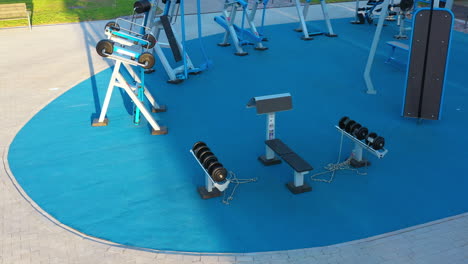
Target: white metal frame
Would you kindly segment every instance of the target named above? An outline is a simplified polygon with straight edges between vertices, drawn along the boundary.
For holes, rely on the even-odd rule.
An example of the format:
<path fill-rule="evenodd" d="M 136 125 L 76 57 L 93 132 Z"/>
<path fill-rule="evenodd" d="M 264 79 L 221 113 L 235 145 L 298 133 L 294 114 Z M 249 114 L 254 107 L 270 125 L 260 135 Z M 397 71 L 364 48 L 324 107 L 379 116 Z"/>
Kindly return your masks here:
<path fill-rule="evenodd" d="M 195 155 L 193 151 L 191 149 L 190 152 L 193 156 L 204 172 L 205 174 L 205 187 L 207 191 L 207 192 L 211 193 L 212 192 L 214 187 L 215 187 L 221 192 L 223 192 L 229 186 L 230 180 L 228 179 L 221 184 L 214 181 L 206 170 Z"/>
<path fill-rule="evenodd" d="M 143 115 L 147 120 L 153 129 L 153 131 L 162 131 L 163 129 L 154 119 L 143 103 L 140 101 L 135 93 L 140 87 L 132 86 L 127 82 L 123 76 L 120 71 L 122 64 L 128 72 L 138 85 L 143 85 L 144 93 L 145 97 L 153 107 L 155 109 L 161 109 L 160 105 L 158 105 L 156 101 L 146 87 L 141 81 L 138 75 L 137 75 L 129 64 L 125 63 L 120 60 L 116 60 L 116 62 L 106 94 L 99 118 L 96 123 L 104 124 L 106 119 L 106 115 L 108 108 L 112 95 L 114 87 L 118 87 L 123 89 L 129 96 L 133 102 L 140 110 Z"/>
<path fill-rule="evenodd" d="M 297 13 L 298 15 L 300 26 L 296 31 L 302 32 L 304 36 L 303 35 L 302 39 L 307 40 L 313 39 L 309 36 L 314 35 L 322 34 L 323 33 L 314 34 L 310 34 L 307 28 L 306 21 L 306 20 L 311 2 L 311 1 L 306 2 L 301 13 L 301 9 L 300 11 L 301 4 L 300 0 L 295 0 L 295 4 Z M 327 5 L 325 1 L 326 0 L 320 0 L 323 15 L 326 25 L 328 32 L 324 34 L 329 37 L 333 37 L 338 36 L 334 33 L 330 20 Z"/>
<path fill-rule="evenodd" d="M 170 48 L 169 42 L 159 42 L 159 38 L 161 33 L 164 29 L 161 21 L 159 16 L 155 17 L 154 13 L 157 11 L 153 3 L 152 8 L 154 7 L 149 18 L 150 23 L 149 27 L 153 30 L 155 38 L 158 40 L 153 48 L 153 53 L 155 53 L 158 57 L 169 78 L 168 82 L 173 83 L 177 83 L 183 81 L 186 76 L 183 78 L 179 78 L 180 75 L 190 71 L 196 69 L 191 60 L 189 56 L 186 52 L 181 42 L 177 36 L 177 32 L 172 25 L 177 15 L 176 0 L 167 0 L 170 5 L 168 15 L 170 18 L 172 31 L 174 32 L 174 36 L 176 40 L 178 48 L 181 54 L 185 57 L 187 65 L 187 72 L 184 65 L 173 68 L 170 64 L 164 53 L 163 48 Z"/>
<path fill-rule="evenodd" d="M 236 32 L 234 26 L 238 7 L 242 7 L 246 19 L 250 29 L 253 34 L 259 37 L 259 33 L 255 25 L 254 20 L 259 3 L 263 3 L 263 0 L 257 0 L 255 1 L 251 11 L 249 11 L 247 6 L 241 6 L 238 2 L 230 0 L 226 0 L 222 14 L 225 19 L 229 29 L 225 33 L 223 37 L 223 41 L 218 45 L 225 46 L 229 45 L 229 37 L 231 37 L 233 43 L 236 49 L 238 55 L 244 55 L 249 54 L 243 50 L 242 46 L 239 41 L 239 37 Z M 255 44 L 257 50 L 262 50 L 266 49 L 261 41 Z"/>

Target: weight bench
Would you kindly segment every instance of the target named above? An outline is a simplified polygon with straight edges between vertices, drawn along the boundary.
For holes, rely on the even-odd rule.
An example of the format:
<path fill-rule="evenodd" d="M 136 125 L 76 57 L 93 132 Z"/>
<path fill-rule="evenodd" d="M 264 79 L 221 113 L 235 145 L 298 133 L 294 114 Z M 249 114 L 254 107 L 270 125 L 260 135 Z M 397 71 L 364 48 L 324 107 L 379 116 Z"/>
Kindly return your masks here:
<path fill-rule="evenodd" d="M 294 152 L 284 143 L 279 139 L 272 139 L 264 141 L 267 146 L 267 154 L 269 149 L 275 153 L 289 165 L 294 171 L 294 181 L 286 184 L 287 187 L 292 193 L 297 194 L 311 191 L 312 189 L 308 184 L 304 182 L 304 175 L 308 173 L 313 169 L 311 165 Z M 273 158 L 264 156 L 259 157 L 259 160 L 265 165 L 272 165 L 281 163 L 281 160 L 279 159 L 273 154 Z"/>
<path fill-rule="evenodd" d="M 30 31 L 32 30 L 31 23 L 30 14 L 31 16 L 31 11 L 28 11 L 25 3 L 17 3 L 15 4 L 0 4 L 0 20 L 14 20 L 27 19 Z"/>
<path fill-rule="evenodd" d="M 409 45 L 400 42 L 394 41 L 389 41 L 385 43 L 391 47 L 391 51 L 389 56 L 385 63 L 388 63 L 395 62 L 401 65 L 406 65 L 406 63 L 401 61 L 397 60 L 394 55 L 395 55 L 395 50 L 397 49 L 401 50 L 405 52 L 409 52 Z"/>

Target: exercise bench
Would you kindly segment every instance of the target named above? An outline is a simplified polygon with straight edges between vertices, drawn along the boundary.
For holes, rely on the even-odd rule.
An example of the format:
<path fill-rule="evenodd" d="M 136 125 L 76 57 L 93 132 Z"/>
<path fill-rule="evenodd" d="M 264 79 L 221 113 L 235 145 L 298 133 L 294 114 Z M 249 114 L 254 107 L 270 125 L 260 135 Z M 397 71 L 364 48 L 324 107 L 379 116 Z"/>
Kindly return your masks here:
<path fill-rule="evenodd" d="M 400 61 L 395 58 L 395 54 L 396 48 L 405 52 L 409 52 L 409 45 L 405 44 L 401 42 L 393 41 L 389 41 L 385 43 L 391 47 L 391 51 L 389 56 L 387 60 L 384 62 L 387 63 L 396 62 L 397 64 L 406 65 L 406 63 Z"/>
<path fill-rule="evenodd" d="M 304 182 L 304 175 L 313 169 L 311 165 L 310 165 L 294 152 L 284 143 L 279 139 L 275 139 L 275 112 L 292 110 L 292 99 L 290 93 L 286 93 L 280 94 L 255 97 L 249 100 L 246 107 L 251 108 L 255 107 L 257 111 L 257 114 L 267 114 L 265 149 L 266 153 L 258 158 L 263 165 L 268 166 L 281 163 L 281 159 L 290 165 L 294 171 L 294 181 L 286 184 L 286 185 L 291 192 L 295 194 L 311 191 L 313 189 Z M 275 152 L 280 158 L 280 159 L 275 156 Z"/>
<path fill-rule="evenodd" d="M 279 139 L 274 139 L 270 140 L 266 140 L 265 143 L 269 149 L 275 153 L 289 165 L 294 171 L 294 181 L 286 183 L 287 188 L 293 193 L 297 194 L 311 191 L 312 189 L 308 184 L 304 182 L 304 175 L 310 172 L 313 168 L 311 165 L 294 152 L 283 142 Z M 273 153 L 272 157 L 264 156 L 259 157 L 259 160 L 263 163 L 264 160 L 275 160 L 276 162 L 263 165 L 271 165 L 281 163 L 281 162 Z"/>

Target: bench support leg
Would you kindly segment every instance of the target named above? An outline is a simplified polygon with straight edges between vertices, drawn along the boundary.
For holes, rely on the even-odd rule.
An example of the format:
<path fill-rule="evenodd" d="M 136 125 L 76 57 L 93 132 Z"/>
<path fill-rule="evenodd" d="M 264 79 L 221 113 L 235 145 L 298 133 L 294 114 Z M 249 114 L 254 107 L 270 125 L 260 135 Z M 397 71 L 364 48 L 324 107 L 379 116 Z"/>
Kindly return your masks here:
<path fill-rule="evenodd" d="M 308 171 L 306 172 L 302 172 L 300 173 L 295 171 L 294 174 L 294 181 L 286 184 L 287 188 L 294 194 L 298 194 L 311 191 L 313 189 L 306 183 L 304 183 L 304 175 L 308 173 Z"/>
<path fill-rule="evenodd" d="M 275 156 L 274 152 L 267 146 L 266 147 L 266 155 L 259 156 L 258 159 L 263 165 L 268 166 L 279 164 L 281 163 L 281 160 Z"/>
<path fill-rule="evenodd" d="M 277 164 L 281 163 L 281 160 L 276 157 L 274 151 L 267 146 L 266 147 L 266 154 L 259 157 L 257 158 L 266 166 L 268 166 Z M 267 117 L 266 128 L 266 139 L 269 140 L 275 139 L 275 114 L 274 112 L 272 113 L 268 113 Z"/>
<path fill-rule="evenodd" d="M 359 168 L 363 167 L 370 166 L 370 162 L 362 158 L 363 150 L 363 148 L 357 143 L 355 143 L 355 146 L 352 152 L 352 157 L 350 161 L 350 166 L 355 168 Z"/>

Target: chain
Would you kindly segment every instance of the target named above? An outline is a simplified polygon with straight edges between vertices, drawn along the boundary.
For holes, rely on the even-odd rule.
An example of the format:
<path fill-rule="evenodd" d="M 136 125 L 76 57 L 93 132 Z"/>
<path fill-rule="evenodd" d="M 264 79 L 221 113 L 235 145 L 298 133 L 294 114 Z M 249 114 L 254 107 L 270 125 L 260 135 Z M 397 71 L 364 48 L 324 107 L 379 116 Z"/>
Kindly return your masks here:
<path fill-rule="evenodd" d="M 350 167 L 350 162 L 353 157 L 352 156 L 352 155 L 344 161 L 340 163 L 342 152 L 344 134 L 342 131 L 341 136 L 340 142 L 339 153 L 338 158 L 336 163 L 331 163 L 327 165 L 324 167 L 325 171 L 310 176 L 310 179 L 313 181 L 331 183 L 334 179 L 336 171 L 345 170 L 351 171 L 355 171 L 357 175 L 367 175 L 367 172 L 361 172 L 357 169 L 353 168 Z M 331 176 L 327 179 L 319 178 L 314 178 L 321 175 L 329 174 L 331 172 Z"/>
<path fill-rule="evenodd" d="M 242 184 L 253 182 L 256 182 L 258 178 L 244 179 L 238 179 L 235 173 L 231 171 L 230 170 L 228 179 L 231 183 L 235 184 L 230 193 L 228 197 L 227 194 L 228 190 L 225 190 L 223 193 L 223 197 L 222 202 L 227 205 L 229 205 L 232 200 L 234 199 L 234 195 L 239 185 Z"/>

